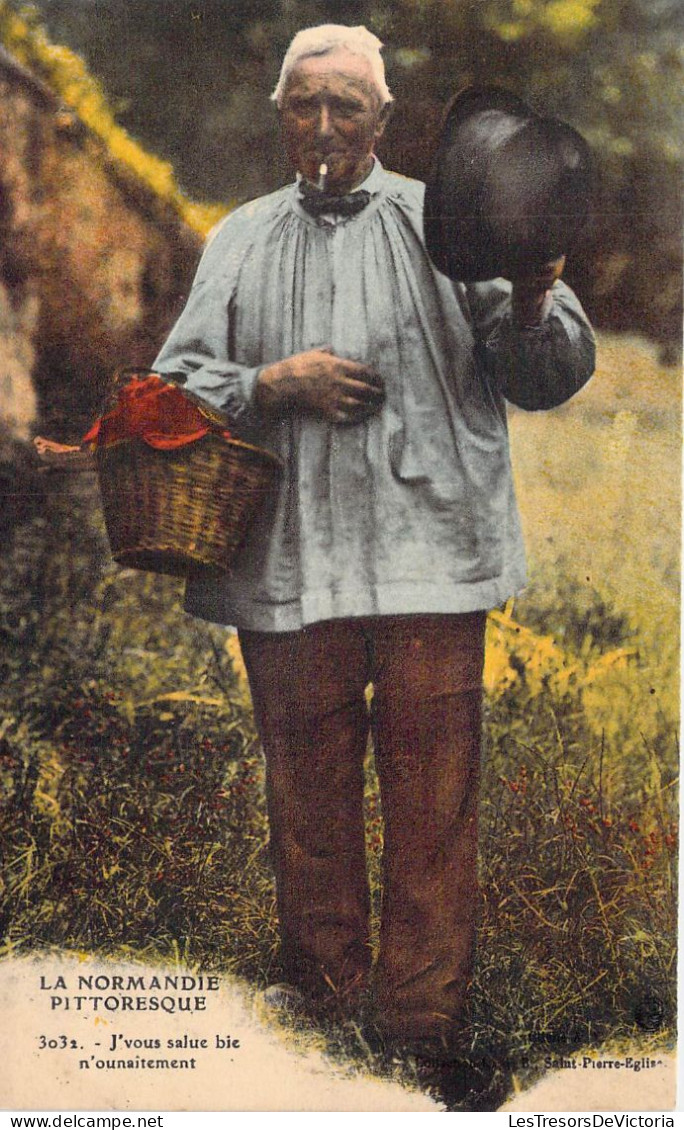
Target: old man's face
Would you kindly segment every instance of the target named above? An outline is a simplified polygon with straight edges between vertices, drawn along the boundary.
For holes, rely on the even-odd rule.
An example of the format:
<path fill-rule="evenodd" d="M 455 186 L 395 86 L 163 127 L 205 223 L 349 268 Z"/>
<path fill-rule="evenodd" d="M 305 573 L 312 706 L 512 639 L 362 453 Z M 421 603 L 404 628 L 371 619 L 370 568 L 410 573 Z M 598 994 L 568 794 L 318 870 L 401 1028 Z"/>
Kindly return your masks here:
<path fill-rule="evenodd" d="M 287 83 L 281 107 L 281 119 L 285 144 L 292 163 L 307 180 L 316 183 L 322 162 L 328 165 L 326 188 L 329 192 L 346 193 L 361 182 L 370 171 L 374 144 L 384 130 L 386 111 L 374 81 L 370 63 L 364 58 L 339 49 L 327 54 L 303 59 L 292 72 Z"/>

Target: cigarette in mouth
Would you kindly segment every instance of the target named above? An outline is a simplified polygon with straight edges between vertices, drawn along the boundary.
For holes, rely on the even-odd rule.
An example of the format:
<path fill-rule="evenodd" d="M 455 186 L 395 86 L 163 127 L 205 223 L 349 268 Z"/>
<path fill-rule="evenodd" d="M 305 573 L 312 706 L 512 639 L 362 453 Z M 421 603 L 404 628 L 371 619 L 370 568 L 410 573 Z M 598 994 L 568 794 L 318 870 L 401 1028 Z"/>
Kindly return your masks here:
<path fill-rule="evenodd" d="M 328 172 L 328 168 L 327 163 L 323 162 L 319 168 L 319 174 L 317 184 L 318 189 L 323 192 L 325 189 L 325 185 L 326 179 Z"/>

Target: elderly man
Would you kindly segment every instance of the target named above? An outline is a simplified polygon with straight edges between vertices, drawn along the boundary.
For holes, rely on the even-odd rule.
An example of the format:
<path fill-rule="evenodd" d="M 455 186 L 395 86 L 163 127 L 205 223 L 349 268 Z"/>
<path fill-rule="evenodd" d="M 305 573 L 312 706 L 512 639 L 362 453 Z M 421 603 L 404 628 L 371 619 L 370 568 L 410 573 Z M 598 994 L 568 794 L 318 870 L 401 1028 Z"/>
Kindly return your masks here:
<path fill-rule="evenodd" d="M 385 171 L 373 153 L 391 105 L 377 39 L 364 29 L 330 25 L 298 33 L 286 56 L 274 96 L 297 182 L 233 211 L 209 242 L 185 310 L 155 364 L 160 373 L 184 374 L 187 391 L 227 415 L 236 433 L 281 455 L 285 467 L 277 495 L 260 513 L 230 574 L 198 573 L 188 584 L 186 609 L 195 616 L 238 627 L 267 767 L 267 791 L 284 967 L 289 980 L 314 1000 L 333 999 L 352 1009 L 369 989 L 385 1041 L 447 1059 L 463 1044 L 477 909 L 476 831 L 485 614 L 524 584 L 524 555 L 511 478 L 504 397 L 523 387 L 527 406 L 546 408 L 572 396 L 593 373 L 593 333 L 574 294 L 553 276 L 466 286 L 452 283 L 433 268 L 422 242 L 422 184 Z M 369 938 L 369 899 L 364 841 L 363 763 L 371 725 L 384 819 L 383 888 L 379 946 L 374 968 Z M 373 683 L 370 712 L 364 692 Z"/>

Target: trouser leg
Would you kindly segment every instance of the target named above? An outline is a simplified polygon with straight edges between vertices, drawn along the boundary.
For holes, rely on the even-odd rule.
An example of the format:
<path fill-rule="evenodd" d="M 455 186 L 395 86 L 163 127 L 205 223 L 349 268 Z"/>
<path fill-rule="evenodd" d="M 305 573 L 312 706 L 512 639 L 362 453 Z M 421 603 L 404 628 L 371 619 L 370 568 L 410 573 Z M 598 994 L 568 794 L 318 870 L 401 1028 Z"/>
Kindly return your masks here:
<path fill-rule="evenodd" d="M 351 994 L 365 982 L 372 957 L 369 945 L 369 901 L 363 822 L 363 765 L 369 726 L 365 695 L 367 656 L 359 631 L 343 622 L 325 622 L 295 633 L 239 633 L 250 684 L 255 715 L 266 759 L 268 812 L 285 975 L 313 995 Z"/>
<path fill-rule="evenodd" d="M 380 1026 L 388 1039 L 403 1042 L 427 1039 L 441 1041 L 447 1049 L 457 1040 L 471 974 L 478 901 L 477 867 L 477 799 L 481 736 L 481 694 L 485 614 L 399 617 L 376 621 L 373 635 L 374 723 L 377 769 L 380 783 L 385 831 L 380 949 L 375 976 L 375 992 Z"/>

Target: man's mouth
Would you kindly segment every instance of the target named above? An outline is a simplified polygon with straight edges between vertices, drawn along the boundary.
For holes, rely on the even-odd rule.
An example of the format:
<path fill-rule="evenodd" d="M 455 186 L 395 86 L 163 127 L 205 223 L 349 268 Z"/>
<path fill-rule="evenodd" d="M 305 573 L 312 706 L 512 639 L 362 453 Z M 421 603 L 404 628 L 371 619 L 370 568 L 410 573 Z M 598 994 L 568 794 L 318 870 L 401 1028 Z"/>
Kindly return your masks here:
<path fill-rule="evenodd" d="M 302 163 L 311 171 L 315 170 L 317 174 L 321 165 L 325 164 L 329 170 L 335 167 L 339 160 L 339 155 L 332 153 L 326 153 L 319 151 L 310 151 Z"/>
<path fill-rule="evenodd" d="M 307 151 L 307 155 L 319 161 L 327 161 L 343 155 L 343 151 L 336 147 L 332 148 L 323 146 L 317 146 L 314 148 Z"/>

